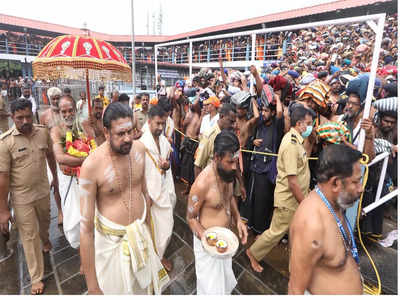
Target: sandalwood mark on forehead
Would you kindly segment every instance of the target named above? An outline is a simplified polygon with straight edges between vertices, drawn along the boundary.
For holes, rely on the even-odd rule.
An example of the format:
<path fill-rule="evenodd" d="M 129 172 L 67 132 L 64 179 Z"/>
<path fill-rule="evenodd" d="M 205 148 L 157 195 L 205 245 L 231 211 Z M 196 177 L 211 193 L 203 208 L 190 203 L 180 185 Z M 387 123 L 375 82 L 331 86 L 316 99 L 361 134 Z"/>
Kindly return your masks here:
<path fill-rule="evenodd" d="M 134 126 L 132 126 L 132 122 L 130 121 L 126 121 L 128 122 L 125 122 L 121 124 L 116 127 L 117 130 L 123 130 L 130 129 Z"/>

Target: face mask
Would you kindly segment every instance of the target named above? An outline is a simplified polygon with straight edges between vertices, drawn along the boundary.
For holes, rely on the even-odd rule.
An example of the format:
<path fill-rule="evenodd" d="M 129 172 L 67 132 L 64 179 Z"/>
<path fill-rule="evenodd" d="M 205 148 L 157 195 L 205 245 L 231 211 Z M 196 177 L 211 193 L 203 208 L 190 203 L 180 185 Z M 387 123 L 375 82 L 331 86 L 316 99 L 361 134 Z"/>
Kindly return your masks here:
<path fill-rule="evenodd" d="M 310 125 L 308 127 L 307 125 L 306 131 L 301 134 L 303 138 L 307 138 L 312 132 L 313 127 L 314 126 Z"/>

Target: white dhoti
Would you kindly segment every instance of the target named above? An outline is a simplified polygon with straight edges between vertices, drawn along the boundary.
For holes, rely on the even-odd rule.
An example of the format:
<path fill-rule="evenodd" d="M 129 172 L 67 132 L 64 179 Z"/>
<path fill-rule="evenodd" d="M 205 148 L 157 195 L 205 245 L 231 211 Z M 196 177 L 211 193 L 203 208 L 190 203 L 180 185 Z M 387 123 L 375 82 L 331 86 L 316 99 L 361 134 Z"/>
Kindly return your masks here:
<path fill-rule="evenodd" d="M 57 170 L 59 185 L 59 191 L 61 199 L 61 204 L 63 215 L 63 228 L 65 236 L 68 241 L 73 248 L 79 248 L 80 244 L 80 204 L 79 187 L 77 177 L 73 177 L 64 175 L 59 167 L 57 162 Z M 52 181 L 52 173 L 47 165 L 48 171 L 48 175 L 50 184 Z"/>
<path fill-rule="evenodd" d="M 147 212 L 144 212 L 142 219 L 138 220 L 126 227 L 115 223 L 107 219 L 97 211 L 95 223 L 96 227 L 95 234 L 95 262 L 97 279 L 100 287 L 104 294 L 150 294 L 154 293 L 160 295 L 162 289 L 169 281 L 169 277 L 162 265 L 159 258 L 155 252 L 150 232 L 144 221 Z"/>
<path fill-rule="evenodd" d="M 230 295 L 237 283 L 232 267 L 232 258 L 217 258 L 213 257 L 206 252 L 203 247 L 200 240 L 194 236 L 194 244 L 195 266 L 197 281 L 197 295 Z"/>
<path fill-rule="evenodd" d="M 140 140 L 146 146 L 145 165 L 145 176 L 148 192 L 153 202 L 153 204 L 150 211 L 154 228 L 155 241 L 157 253 L 161 259 L 164 255 L 166 249 L 172 236 L 174 223 L 173 213 L 176 202 L 176 197 L 174 183 L 171 170 L 170 168 L 163 175 L 157 164 L 160 158 L 167 159 L 172 149 L 166 137 L 162 135 L 159 138 L 160 152 L 149 129 L 147 128 L 144 132 Z"/>

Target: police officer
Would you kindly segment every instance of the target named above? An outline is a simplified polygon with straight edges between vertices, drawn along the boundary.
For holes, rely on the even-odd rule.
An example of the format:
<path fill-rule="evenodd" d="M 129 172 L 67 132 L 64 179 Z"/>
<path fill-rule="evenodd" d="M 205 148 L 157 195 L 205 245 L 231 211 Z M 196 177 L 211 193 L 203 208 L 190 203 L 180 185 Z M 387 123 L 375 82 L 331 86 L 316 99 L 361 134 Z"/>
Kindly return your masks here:
<path fill-rule="evenodd" d="M 278 153 L 277 168 L 278 172 L 276 182 L 276 187 L 274 193 L 274 209 L 272 218 L 270 228 L 263 232 L 262 234 L 246 252 L 250 260 L 253 269 L 257 272 L 262 272 L 263 269 L 258 262 L 270 252 L 278 243 L 283 236 L 288 232 L 290 223 L 295 212 L 299 204 L 308 194 L 310 182 L 310 173 L 306 151 L 303 145 L 304 139 L 311 134 L 313 126 L 313 112 L 300 105 L 295 107 L 290 116 L 291 129 L 285 135 L 282 140 Z"/>
<path fill-rule="evenodd" d="M 198 149 L 196 153 L 196 158 L 194 164 L 194 168 L 195 178 L 200 174 L 201 170 L 205 168 L 213 159 L 214 147 L 214 141 L 217 135 L 224 129 L 233 130 L 236 119 L 236 111 L 234 106 L 230 104 L 224 104 L 221 108 L 219 113 L 220 117 L 216 124 L 212 128 L 205 132 L 203 137 L 201 139 Z"/>
<path fill-rule="evenodd" d="M 47 173 L 46 158 L 53 176 L 52 185 L 58 188 L 58 182 L 55 158 L 52 149 L 52 142 L 47 128 L 42 125 L 33 124 L 32 102 L 27 99 L 20 99 L 11 104 L 11 115 L 15 125 L 0 136 L 0 233 L 6 234 L 8 230 L 8 223 L 11 219 L 8 203 L 8 193 L 10 192 L 11 204 L 14 210 L 16 223 L 22 243 L 32 284 L 32 294 L 42 294 L 44 287 L 42 280 L 44 271 L 44 266 L 42 250 L 46 252 L 50 251 L 51 245 L 49 238 L 50 208 L 50 188 Z M 42 242 L 43 249 L 39 243 Z"/>

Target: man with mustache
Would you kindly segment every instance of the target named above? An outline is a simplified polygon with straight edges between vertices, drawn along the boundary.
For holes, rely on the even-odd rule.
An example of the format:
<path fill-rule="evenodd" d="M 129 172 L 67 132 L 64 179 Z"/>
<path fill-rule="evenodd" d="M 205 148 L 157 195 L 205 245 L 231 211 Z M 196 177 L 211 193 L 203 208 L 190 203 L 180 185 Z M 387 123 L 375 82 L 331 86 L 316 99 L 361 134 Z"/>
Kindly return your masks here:
<path fill-rule="evenodd" d="M 61 119 L 60 119 L 58 103 L 61 97 L 62 93 L 61 89 L 57 87 L 52 87 L 48 89 L 47 94 L 48 98 L 50 102 L 50 107 L 46 110 L 40 115 L 40 124 L 44 125 L 49 128 L 49 130 L 53 127 L 58 125 L 60 123 Z"/>
<path fill-rule="evenodd" d="M 92 114 L 89 119 L 91 123 L 91 125 L 94 131 L 96 144 L 99 146 L 105 141 L 105 138 L 103 130 L 103 119 L 102 119 L 104 104 L 102 100 L 98 98 L 94 98 L 92 102 Z"/>
<path fill-rule="evenodd" d="M 50 133 L 53 143 L 53 149 L 55 156 L 60 168 L 60 172 L 58 172 L 58 176 L 60 184 L 60 192 L 62 203 L 62 207 L 64 218 L 63 227 L 66 238 L 73 248 L 79 248 L 79 224 L 80 220 L 79 213 L 79 195 L 78 180 L 76 175 L 67 175 L 69 168 L 80 167 L 85 159 L 85 157 L 79 157 L 73 156 L 65 152 L 64 148 L 66 131 L 83 131 L 83 134 L 88 138 L 96 136 L 88 121 L 80 123 L 77 121 L 76 106 L 74 99 L 71 96 L 65 95 L 59 99 L 59 107 L 61 119 L 61 123 L 51 129 Z"/>
<path fill-rule="evenodd" d="M 290 116 L 291 128 L 284 136 L 278 151 L 276 184 L 274 192 L 274 209 L 269 229 L 263 232 L 250 248 L 245 250 L 254 271 L 262 273 L 263 268 L 259 263 L 279 242 L 289 230 L 289 225 L 298 206 L 308 194 L 310 182 L 310 173 L 307 155 L 304 145 L 305 141 L 311 133 L 313 121 L 313 112 L 301 105 L 295 107 Z"/>
<path fill-rule="evenodd" d="M 150 187 L 149 194 L 153 202 L 151 209 L 151 215 L 154 226 L 154 230 L 155 242 L 157 253 L 163 265 L 167 271 L 172 271 L 172 263 L 163 256 L 172 235 L 174 222 L 173 213 L 176 202 L 176 197 L 174 184 L 169 158 L 172 152 L 172 148 L 167 139 L 163 134 L 165 128 L 167 116 L 160 104 L 150 108 L 148 116 L 149 116 L 148 125 L 144 127 L 144 131 L 140 141 L 144 144 L 146 153 L 145 158 L 145 173 L 146 185 Z"/>
<path fill-rule="evenodd" d="M 50 206 L 50 187 L 47 175 L 46 159 L 54 179 L 52 185 L 58 187 L 56 163 L 52 149 L 52 142 L 47 129 L 42 125 L 33 125 L 32 103 L 26 99 L 20 99 L 11 103 L 11 114 L 15 125 L 9 130 L 0 136 L 0 234 L 9 234 L 9 221 L 16 221 L 23 247 L 32 285 L 31 294 L 43 294 L 44 286 L 42 281 L 44 272 L 43 252 L 49 252 L 52 246 L 49 240 Z M 11 217 L 8 201 L 8 192 L 15 215 L 14 220 Z"/>
<path fill-rule="evenodd" d="M 344 211 L 355 203 L 363 191 L 361 180 L 362 176 L 360 160 L 362 156 L 360 152 L 342 144 L 334 144 L 325 148 L 319 157 L 318 168 L 317 186 L 300 204 L 293 218 L 290 228 L 290 258 L 289 267 L 290 275 L 288 293 L 301 295 L 306 294 L 363 294 L 362 278 L 360 273 L 358 253 L 351 227 Z"/>
<path fill-rule="evenodd" d="M 233 193 L 233 183 L 235 179 L 238 161 L 239 141 L 234 132 L 230 130 L 222 130 L 215 138 L 213 150 L 213 157 L 212 161 L 199 175 L 192 186 L 188 199 L 187 214 L 187 221 L 193 233 L 194 245 L 195 264 L 197 281 L 197 295 L 205 294 L 216 295 L 230 294 L 237 283 L 235 276 L 232 269 L 232 258 L 217 258 L 213 257 L 204 250 L 201 243 L 201 239 L 206 229 L 216 226 L 231 228 L 231 224 L 235 224 L 242 244 L 246 244 L 247 240 L 247 227 L 241 220 L 237 206 L 237 202 Z"/>
<path fill-rule="evenodd" d="M 205 132 L 200 141 L 196 154 L 196 158 L 194 164 L 194 174 L 195 178 L 199 175 L 202 169 L 203 169 L 212 162 L 214 150 L 213 151 L 215 137 L 224 129 L 233 130 L 234 126 L 236 122 L 236 112 L 235 107 L 231 104 L 224 104 L 221 108 L 219 112 L 220 117 L 214 127 Z"/>
<path fill-rule="evenodd" d="M 147 190 L 145 178 L 145 148 L 141 142 L 134 140 L 133 114 L 131 109 L 119 102 L 113 102 L 105 109 L 103 118 L 104 132 L 107 140 L 93 152 L 85 161 L 81 169 L 80 182 L 81 228 L 81 258 L 89 294 L 150 294 L 154 291 L 157 295 L 161 293 L 161 289 L 168 281 L 168 276 L 155 251 L 149 228 L 150 224 L 150 207 L 152 203 Z"/>

